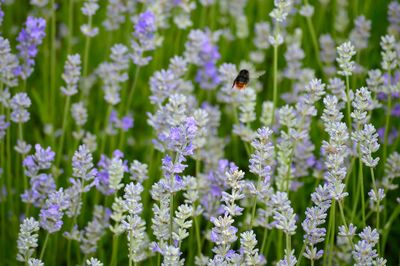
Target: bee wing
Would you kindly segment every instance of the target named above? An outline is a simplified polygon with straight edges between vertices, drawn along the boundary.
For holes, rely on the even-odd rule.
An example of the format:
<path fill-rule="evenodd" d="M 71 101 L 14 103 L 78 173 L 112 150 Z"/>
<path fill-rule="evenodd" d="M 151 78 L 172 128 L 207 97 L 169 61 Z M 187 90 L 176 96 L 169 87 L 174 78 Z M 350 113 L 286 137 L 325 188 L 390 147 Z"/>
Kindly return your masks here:
<path fill-rule="evenodd" d="M 251 74 L 255 80 L 256 79 L 257 79 L 262 76 L 267 72 L 265 71 L 258 71 L 254 73 L 251 73 Z"/>

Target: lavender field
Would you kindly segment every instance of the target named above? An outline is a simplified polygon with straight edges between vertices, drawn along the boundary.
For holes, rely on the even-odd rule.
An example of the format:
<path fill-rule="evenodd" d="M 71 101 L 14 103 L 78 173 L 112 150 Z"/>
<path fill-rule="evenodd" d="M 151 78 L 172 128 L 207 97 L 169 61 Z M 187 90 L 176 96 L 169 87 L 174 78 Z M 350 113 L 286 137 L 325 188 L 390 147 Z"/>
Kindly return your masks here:
<path fill-rule="evenodd" d="M 319 265 L 400 265 L 400 3 L 394 0 L 63 0 L 0 0 L 0 265 L 89 265 L 211 265 L 276 265 L 280 266 Z"/>

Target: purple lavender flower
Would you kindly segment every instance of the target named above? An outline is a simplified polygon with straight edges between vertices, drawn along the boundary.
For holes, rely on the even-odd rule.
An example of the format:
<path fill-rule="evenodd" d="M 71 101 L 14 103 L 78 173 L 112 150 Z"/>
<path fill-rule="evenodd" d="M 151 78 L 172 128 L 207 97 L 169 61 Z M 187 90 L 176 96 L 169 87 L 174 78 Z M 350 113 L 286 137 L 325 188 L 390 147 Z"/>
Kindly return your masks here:
<path fill-rule="evenodd" d="M 218 74 L 218 70 L 216 66 L 216 62 L 220 57 L 217 46 L 213 43 L 210 31 L 192 30 L 189 34 L 189 39 L 185 46 L 186 47 L 185 54 L 185 59 L 189 62 L 194 64 L 200 67 L 197 73 L 195 81 L 199 83 L 201 88 L 206 89 L 215 89 L 218 84 L 220 83 L 220 79 Z"/>
<path fill-rule="evenodd" d="M 156 43 L 155 33 L 157 28 L 156 27 L 156 20 L 155 16 L 153 12 L 148 10 L 139 15 L 135 24 L 134 28 L 133 37 L 131 40 L 131 44 L 132 52 L 131 57 L 133 61 L 136 65 L 142 66 L 146 65 L 150 62 L 151 58 L 150 56 L 144 56 L 145 51 L 150 51 L 155 49 Z"/>
<path fill-rule="evenodd" d="M 400 117 L 400 104 L 396 104 L 393 108 L 391 112 L 392 116 L 399 117 Z"/>
<path fill-rule="evenodd" d="M 6 133 L 7 128 L 9 127 L 10 123 L 5 120 L 5 116 L 4 115 L 0 115 L 0 139 L 1 141 L 4 137 Z"/>
<path fill-rule="evenodd" d="M 0 27 L 2 24 L 4 16 L 4 12 L 1 8 L 3 3 L 4 3 L 4 0 L 1 0 L 0 3 Z"/>
<path fill-rule="evenodd" d="M 30 188 L 24 192 L 21 196 L 22 201 L 26 203 L 30 203 L 37 207 L 41 207 L 44 203 L 49 194 L 56 190 L 56 185 L 54 179 L 51 174 L 45 174 L 43 173 L 38 175 L 31 177 L 29 181 L 30 183 Z"/>
<path fill-rule="evenodd" d="M 54 233 L 60 230 L 63 224 L 62 218 L 64 214 L 63 211 L 69 208 L 69 202 L 67 196 L 64 192 L 62 188 L 61 189 L 50 194 L 39 214 L 41 227 L 50 233 Z"/>
<path fill-rule="evenodd" d="M 16 68 L 15 71 L 16 74 L 21 76 L 22 79 L 27 79 L 31 74 L 33 72 L 34 60 L 38 52 L 37 46 L 41 44 L 43 39 L 45 36 L 46 21 L 42 18 L 37 18 L 29 16 L 25 24 L 25 28 L 22 29 L 17 38 L 18 43 L 17 48 L 19 51 L 19 58 L 23 61 L 22 65 Z"/>

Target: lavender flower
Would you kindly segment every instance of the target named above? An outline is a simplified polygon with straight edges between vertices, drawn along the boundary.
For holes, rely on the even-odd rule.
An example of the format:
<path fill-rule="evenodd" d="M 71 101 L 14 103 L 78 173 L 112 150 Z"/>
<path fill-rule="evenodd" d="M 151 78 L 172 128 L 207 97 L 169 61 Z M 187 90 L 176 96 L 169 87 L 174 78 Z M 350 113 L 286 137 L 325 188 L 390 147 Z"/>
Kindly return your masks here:
<path fill-rule="evenodd" d="M 145 52 L 154 50 L 157 44 L 157 40 L 155 34 L 157 29 L 156 26 L 156 18 L 153 12 L 148 10 L 138 16 L 134 26 L 134 31 L 132 35 L 131 44 L 132 53 L 130 56 L 134 63 L 135 64 L 141 66 L 147 65 L 150 62 L 151 58 L 150 56 L 144 56 Z"/>
<path fill-rule="evenodd" d="M 271 141 L 271 136 L 273 132 L 268 128 L 263 127 L 257 130 L 257 137 L 253 140 L 251 144 L 255 151 L 251 156 L 249 161 L 250 163 L 249 168 L 251 172 L 257 175 L 261 178 L 265 178 L 269 177 L 271 169 L 274 163 L 274 158 L 273 160 L 274 152 L 274 147 Z"/>
<path fill-rule="evenodd" d="M 11 124 L 4 119 L 6 119 L 4 115 L 0 115 L 0 140 L 3 140 L 6 133 L 7 129 L 10 125 Z"/>
<path fill-rule="evenodd" d="M 12 110 L 11 116 L 11 120 L 16 123 L 24 123 L 28 121 L 30 117 L 29 111 L 25 110 L 31 106 L 31 101 L 27 94 L 25 93 L 16 93 L 11 100 L 10 105 L 10 106 Z"/>
<path fill-rule="evenodd" d="M 370 36 L 371 25 L 371 21 L 366 19 L 364 16 L 359 16 L 354 20 L 355 27 L 351 32 L 349 38 L 350 36 L 350 40 L 354 45 L 356 50 L 358 51 L 367 48 L 368 44 L 368 40 Z"/>
<path fill-rule="evenodd" d="M 93 37 L 97 35 L 99 30 L 97 27 L 93 27 L 92 24 L 92 18 L 95 14 L 99 7 L 98 3 L 98 0 L 89 0 L 85 1 L 81 10 L 84 15 L 87 16 L 89 21 L 88 24 L 83 24 L 80 29 L 83 34 L 88 37 Z"/>
<path fill-rule="evenodd" d="M 400 4 L 396 1 L 391 1 L 389 5 L 388 6 L 388 19 L 390 23 L 389 27 L 388 28 L 388 33 L 392 35 L 398 34 L 399 31 L 400 33 Z"/>
<path fill-rule="evenodd" d="M 353 255 L 353 259 L 354 259 L 356 263 L 355 265 L 370 265 L 374 264 L 374 260 L 378 256 L 377 252 L 374 247 L 378 242 L 379 240 L 379 235 L 376 229 L 372 230 L 369 226 L 365 228 L 364 229 L 359 235 L 361 239 L 356 245 L 355 243 L 354 249 L 352 253 Z"/>
<path fill-rule="evenodd" d="M 46 21 L 41 18 L 37 18 L 29 16 L 25 24 L 25 28 L 22 29 L 17 38 L 18 43 L 17 48 L 19 52 L 19 57 L 23 64 L 19 66 L 14 70 L 16 74 L 21 76 L 22 79 L 26 80 L 31 74 L 33 72 L 34 60 L 38 52 L 38 47 L 42 42 L 43 38 L 45 37 L 45 33 Z"/>
<path fill-rule="evenodd" d="M 65 193 L 62 188 L 57 191 L 51 193 L 43 206 L 40 211 L 39 218 L 40 216 L 40 226 L 44 229 L 50 233 L 54 233 L 60 230 L 63 224 L 62 218 L 64 214 L 63 211 L 69 208 L 69 202 Z"/>
<path fill-rule="evenodd" d="M 17 75 L 16 75 L 14 70 L 17 69 L 18 65 L 18 61 L 17 57 L 13 54 L 11 52 L 9 41 L 1 36 L 0 37 L 0 82 L 5 84 L 6 86 L 13 87 L 18 85 Z M 1 10 L 0 13 L 1 15 Z"/>
<path fill-rule="evenodd" d="M 107 14 L 106 19 L 102 22 L 103 26 L 109 31 L 114 31 L 119 29 L 121 24 L 125 23 L 125 14 L 127 11 L 127 5 L 123 2 L 125 1 L 117 0 L 110 0 L 108 1 L 107 10 Z"/>
<path fill-rule="evenodd" d="M 379 158 L 372 158 L 372 153 L 376 152 L 379 148 L 378 137 L 378 135 L 375 128 L 372 124 L 365 124 L 363 130 L 357 131 L 352 133 L 352 138 L 359 146 L 360 151 L 362 155 L 361 159 L 367 167 L 374 167 L 378 164 Z"/>
<path fill-rule="evenodd" d="M 82 239 L 80 245 L 80 249 L 84 254 L 88 254 L 96 252 L 97 248 L 97 243 L 105 233 L 106 229 L 109 226 L 110 210 L 101 206 L 95 205 L 93 213 L 93 219 L 87 225 L 83 230 L 82 235 Z"/>
<path fill-rule="evenodd" d="M 353 44 L 350 42 L 346 42 L 342 44 L 337 48 L 338 56 L 336 60 L 339 64 L 341 71 L 339 71 L 339 74 L 345 76 L 351 76 L 355 66 L 353 65 L 355 64 L 351 59 L 356 53 Z"/>
<path fill-rule="evenodd" d="M 18 235 L 17 246 L 18 249 L 17 260 L 23 262 L 27 263 L 34 253 L 37 246 L 38 248 L 38 239 L 39 223 L 34 218 L 30 217 L 31 218 L 25 218 L 23 222 L 20 227 L 20 230 Z"/>
<path fill-rule="evenodd" d="M 83 180 L 84 181 L 89 182 L 94 179 L 97 173 L 96 169 L 93 168 L 93 159 L 86 145 L 81 145 L 75 153 L 72 159 L 72 161 L 73 175 Z"/>
<path fill-rule="evenodd" d="M 193 30 L 189 33 L 188 40 L 185 44 L 185 49 L 184 56 L 187 61 L 200 67 L 196 75 L 196 80 L 200 85 L 201 89 L 215 89 L 220 82 L 216 65 L 216 62 L 220 57 L 217 46 L 214 44 L 214 40 L 212 39 L 212 35 L 209 31 Z"/>
<path fill-rule="evenodd" d="M 30 258 L 28 261 L 28 266 L 44 266 L 44 263 L 39 259 L 34 258 Z"/>
<path fill-rule="evenodd" d="M 129 66 L 128 55 L 128 48 L 121 44 L 115 44 L 111 49 L 111 53 L 110 57 L 113 62 L 105 62 L 101 64 L 97 70 L 98 76 L 102 79 L 103 83 L 103 88 L 105 95 L 104 97 L 107 103 L 114 105 L 118 104 L 121 100 L 120 97 L 121 83 L 125 82 L 128 78 L 128 74 L 126 72 Z"/>
<path fill-rule="evenodd" d="M 398 57 L 397 53 L 395 49 L 396 42 L 394 36 L 390 35 L 386 35 L 381 37 L 381 41 L 380 43 L 382 50 L 381 54 L 382 58 L 382 60 L 381 64 L 383 69 L 389 71 L 393 69 L 395 69 L 398 64 Z M 389 84 L 389 88 L 390 86 L 392 84 Z"/>
<path fill-rule="evenodd" d="M 103 263 L 99 260 L 96 258 L 91 257 L 91 258 L 86 260 L 86 265 L 89 266 L 103 266 Z"/>
<path fill-rule="evenodd" d="M 259 254 L 259 250 L 260 249 L 256 248 L 257 242 L 256 236 L 253 231 L 247 231 L 240 234 L 241 236 L 240 242 L 244 253 L 244 262 L 248 265 L 262 265 L 266 262 L 264 258 Z"/>
<path fill-rule="evenodd" d="M 71 114 L 76 124 L 80 127 L 84 126 L 86 124 L 88 116 L 87 110 L 83 102 L 78 102 L 71 105 Z"/>
<path fill-rule="evenodd" d="M 124 172 L 124 168 L 123 163 L 121 159 L 113 158 L 115 159 L 112 159 L 109 169 L 109 184 L 110 188 L 116 191 L 123 187 L 123 184 L 121 184 Z"/>
<path fill-rule="evenodd" d="M 62 76 L 62 77 L 66 84 L 66 87 L 61 87 L 61 90 L 63 94 L 67 96 L 71 96 L 77 93 L 78 82 L 80 77 L 81 63 L 80 55 L 79 54 L 76 54 L 72 55 L 68 55 L 67 60 L 64 67 L 64 72 Z"/>

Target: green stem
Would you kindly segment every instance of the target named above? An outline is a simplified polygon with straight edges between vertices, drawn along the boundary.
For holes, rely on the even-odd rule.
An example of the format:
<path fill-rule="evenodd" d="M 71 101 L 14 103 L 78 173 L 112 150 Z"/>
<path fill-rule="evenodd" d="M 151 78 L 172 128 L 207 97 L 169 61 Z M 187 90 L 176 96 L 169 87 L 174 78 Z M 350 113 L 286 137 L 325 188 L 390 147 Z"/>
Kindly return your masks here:
<path fill-rule="evenodd" d="M 346 93 L 347 111 L 347 124 L 349 132 L 351 133 L 352 129 L 351 114 L 351 106 L 350 91 L 349 76 L 346 75 Z"/>
<path fill-rule="evenodd" d="M 273 54 L 273 106 L 272 111 L 271 128 L 274 124 L 275 114 L 276 107 L 277 109 L 278 95 L 278 89 L 277 85 L 278 79 L 277 81 L 278 65 L 278 45 L 274 45 L 273 50 L 274 51 Z"/>
<path fill-rule="evenodd" d="M 112 254 L 110 265 L 113 266 L 117 265 L 118 248 L 118 237 L 115 233 L 113 236 Z"/>
<path fill-rule="evenodd" d="M 74 7 L 74 1 L 76 0 L 69 0 L 68 15 L 68 48 L 67 50 L 69 55 L 71 50 L 73 39 L 73 34 L 74 12 L 73 13 Z"/>
<path fill-rule="evenodd" d="M 136 69 L 133 82 L 131 88 L 129 92 L 128 101 L 125 110 L 129 110 L 131 106 L 133 99 L 134 91 L 138 80 L 140 69 L 140 67 L 138 66 L 136 66 Z"/>
<path fill-rule="evenodd" d="M 68 113 L 70 106 L 70 96 L 67 96 L 66 101 L 64 108 L 63 118 L 62 123 L 62 129 L 60 141 L 57 156 L 56 165 L 59 166 L 60 160 L 62 156 L 63 145 L 64 143 L 65 133 L 67 125 L 68 119 Z"/>
<path fill-rule="evenodd" d="M 303 255 L 304 252 L 306 247 L 306 245 L 303 241 L 303 244 L 299 254 L 298 257 L 296 266 L 298 266 L 302 263 L 301 262 Z"/>
<path fill-rule="evenodd" d="M 49 236 L 51 234 L 47 233 L 46 234 L 45 240 L 40 254 L 40 255 L 39 259 L 42 260 L 43 258 L 44 253 L 48 242 Z"/>

